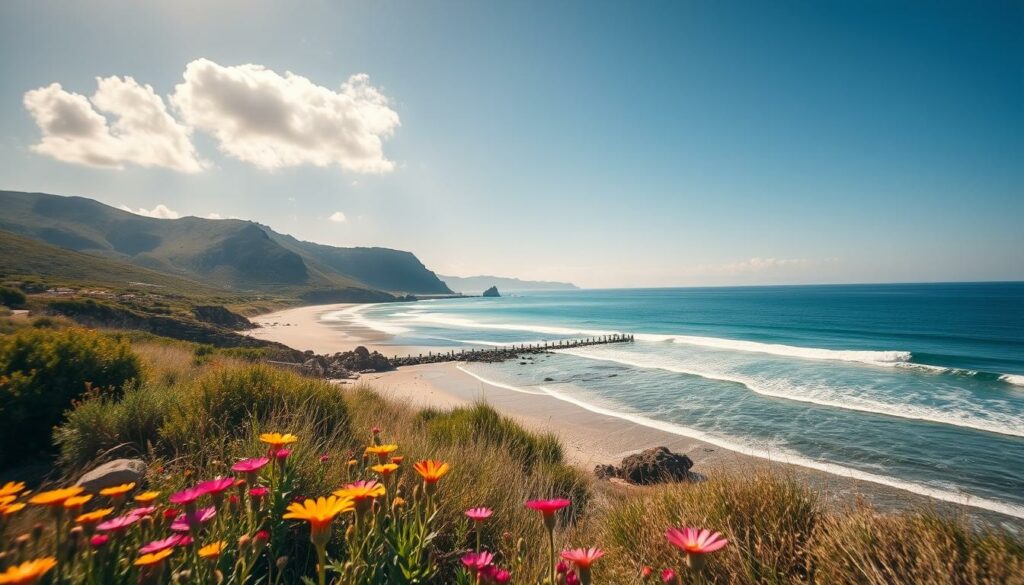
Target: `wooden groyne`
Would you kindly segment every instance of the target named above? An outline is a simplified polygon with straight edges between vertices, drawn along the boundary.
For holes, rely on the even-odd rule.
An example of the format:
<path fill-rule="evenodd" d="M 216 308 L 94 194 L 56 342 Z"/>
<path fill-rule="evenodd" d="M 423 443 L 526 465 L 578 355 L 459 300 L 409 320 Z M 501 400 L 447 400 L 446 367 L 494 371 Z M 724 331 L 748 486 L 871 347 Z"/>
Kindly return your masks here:
<path fill-rule="evenodd" d="M 451 350 L 447 352 L 429 352 L 424 354 L 400 356 L 396 355 L 390 358 L 391 365 L 395 367 L 455 361 L 474 362 L 499 362 L 517 358 L 523 355 L 546 353 L 556 350 L 606 344 L 634 342 L 634 335 L 624 334 L 614 334 L 601 336 L 561 340 L 539 343 L 511 345 L 481 349 L 471 349 Z"/>

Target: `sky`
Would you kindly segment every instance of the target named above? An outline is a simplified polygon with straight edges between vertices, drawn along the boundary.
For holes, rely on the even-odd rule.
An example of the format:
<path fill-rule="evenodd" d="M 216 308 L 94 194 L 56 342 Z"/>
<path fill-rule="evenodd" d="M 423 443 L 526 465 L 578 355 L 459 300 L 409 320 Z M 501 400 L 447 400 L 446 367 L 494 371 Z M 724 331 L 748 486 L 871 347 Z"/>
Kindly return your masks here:
<path fill-rule="evenodd" d="M 871 1 L 464 2 L 181 0 L 175 2 L 7 0 L 0 2 L 0 189 L 81 195 L 147 215 L 251 219 L 302 239 L 340 246 L 381 246 L 410 250 L 440 275 L 485 274 L 568 281 L 587 287 L 671 286 L 1024 279 L 1024 2 Z"/>

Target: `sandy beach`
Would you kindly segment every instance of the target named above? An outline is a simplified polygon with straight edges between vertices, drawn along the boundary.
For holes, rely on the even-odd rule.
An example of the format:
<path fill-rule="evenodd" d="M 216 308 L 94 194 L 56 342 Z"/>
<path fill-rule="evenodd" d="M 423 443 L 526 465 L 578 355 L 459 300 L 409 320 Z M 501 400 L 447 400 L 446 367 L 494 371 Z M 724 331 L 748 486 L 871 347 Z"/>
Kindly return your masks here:
<path fill-rule="evenodd" d="M 428 351 L 423 348 L 389 343 L 395 336 L 366 326 L 354 311 L 360 304 L 331 304 L 291 308 L 261 315 L 250 319 L 257 327 L 244 333 L 255 338 L 281 343 L 294 349 L 322 354 L 350 351 L 359 346 L 364 346 L 373 351 L 377 351 L 389 357 L 397 355 L 413 354 Z"/>

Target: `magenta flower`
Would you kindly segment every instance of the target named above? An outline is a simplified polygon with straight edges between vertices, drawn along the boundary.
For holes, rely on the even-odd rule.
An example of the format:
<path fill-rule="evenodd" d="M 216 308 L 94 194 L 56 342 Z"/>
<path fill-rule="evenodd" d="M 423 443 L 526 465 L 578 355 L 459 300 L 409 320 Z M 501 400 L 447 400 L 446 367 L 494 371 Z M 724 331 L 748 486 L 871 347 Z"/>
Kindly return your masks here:
<path fill-rule="evenodd" d="M 566 575 L 565 581 L 566 585 L 581 585 L 580 580 L 575 571 L 569 571 Z"/>
<path fill-rule="evenodd" d="M 126 515 L 132 515 L 136 516 L 141 517 L 154 514 L 157 508 L 151 506 L 149 507 L 140 507 L 134 508 L 128 511 Z"/>
<path fill-rule="evenodd" d="M 269 494 L 269 488 L 262 486 L 253 486 L 249 491 L 250 496 L 257 499 L 265 497 Z"/>
<path fill-rule="evenodd" d="M 509 571 L 498 567 L 492 564 L 480 570 L 479 574 L 483 583 L 493 583 L 497 585 L 502 585 L 507 584 L 510 580 L 511 575 Z"/>
<path fill-rule="evenodd" d="M 220 494 L 234 485 L 235 481 L 233 478 L 225 477 L 202 482 L 194 488 L 208 494 Z"/>
<path fill-rule="evenodd" d="M 671 528 L 667 530 L 666 537 L 670 543 L 685 553 L 687 565 L 698 570 L 703 567 L 704 555 L 724 548 L 728 542 L 720 533 L 711 531 L 707 529 L 687 528 Z"/>
<path fill-rule="evenodd" d="M 536 510 L 541 512 L 545 518 L 551 517 L 557 511 L 570 505 L 571 501 L 567 499 L 548 499 L 546 500 L 533 500 L 525 502 L 525 506 L 531 509 Z"/>
<path fill-rule="evenodd" d="M 476 552 L 467 553 L 461 557 L 461 561 L 464 566 L 475 573 L 492 564 L 494 557 L 493 553 L 483 551 L 478 553 Z"/>
<path fill-rule="evenodd" d="M 561 552 L 561 558 L 572 562 L 576 567 L 582 585 L 590 585 L 590 571 L 591 565 L 605 554 L 602 550 L 595 548 L 581 548 L 579 549 L 566 550 Z"/>
<path fill-rule="evenodd" d="M 191 537 L 186 535 L 176 534 L 166 538 L 153 541 L 145 545 L 139 549 L 139 554 L 148 554 L 157 552 L 178 546 L 187 544 L 185 540 L 191 541 Z"/>
<path fill-rule="evenodd" d="M 120 532 L 131 526 L 140 520 L 140 516 L 128 514 L 101 523 L 96 526 L 96 530 L 103 532 Z"/>
<path fill-rule="evenodd" d="M 252 458 L 240 461 L 234 464 L 231 468 L 233 472 L 246 474 L 246 481 L 250 484 L 254 484 L 258 482 L 258 473 L 263 467 L 269 463 L 270 459 L 267 457 L 260 457 L 256 458 Z"/>
<path fill-rule="evenodd" d="M 319 457 L 319 461 L 322 463 L 327 463 L 330 459 L 330 455 L 326 454 L 321 454 Z"/>
<path fill-rule="evenodd" d="M 671 585 L 676 583 L 676 577 L 675 573 L 672 569 L 666 568 L 661 571 L 661 580 L 666 584 Z"/>
<path fill-rule="evenodd" d="M 96 534 L 91 537 L 89 542 L 91 547 L 98 549 L 105 545 L 109 540 L 109 536 L 104 534 Z"/>
<path fill-rule="evenodd" d="M 571 566 L 567 562 L 563 561 L 559 561 L 556 566 L 556 574 L 565 574 L 569 572 Z"/>
<path fill-rule="evenodd" d="M 475 508 L 472 508 L 465 511 L 465 515 L 476 522 L 480 522 L 487 519 L 493 515 L 493 510 L 485 507 L 479 507 Z"/>
<path fill-rule="evenodd" d="M 204 524 L 216 516 L 216 510 L 213 506 L 190 512 L 185 512 L 176 518 L 170 527 L 172 531 L 179 532 L 185 532 L 197 530 Z"/>
<path fill-rule="evenodd" d="M 187 507 L 195 505 L 196 501 L 207 493 L 197 486 L 195 487 L 191 487 L 172 494 L 168 499 L 170 503 L 181 505 Z"/>

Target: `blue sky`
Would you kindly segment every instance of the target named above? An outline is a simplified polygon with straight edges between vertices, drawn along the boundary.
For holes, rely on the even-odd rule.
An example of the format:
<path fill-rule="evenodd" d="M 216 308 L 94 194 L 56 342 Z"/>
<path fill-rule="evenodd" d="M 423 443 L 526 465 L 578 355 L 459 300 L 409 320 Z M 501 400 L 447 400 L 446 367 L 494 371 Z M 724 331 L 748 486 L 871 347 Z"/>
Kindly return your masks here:
<path fill-rule="evenodd" d="M 246 217 L 301 238 L 336 245 L 377 245 L 412 250 L 432 269 L 449 275 L 493 274 L 568 281 L 593 287 L 795 283 L 1024 279 L 1024 4 L 1017 2 L 483 2 L 64 2 L 5 0 L 0 15 L 0 188 L 86 195 L 112 205 L 184 215 Z"/>

